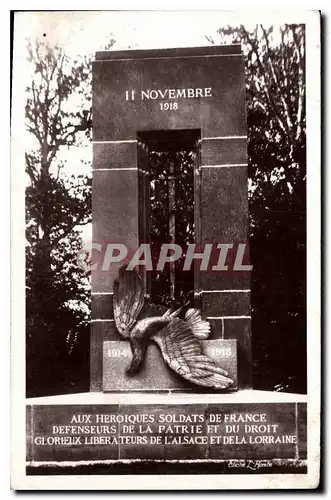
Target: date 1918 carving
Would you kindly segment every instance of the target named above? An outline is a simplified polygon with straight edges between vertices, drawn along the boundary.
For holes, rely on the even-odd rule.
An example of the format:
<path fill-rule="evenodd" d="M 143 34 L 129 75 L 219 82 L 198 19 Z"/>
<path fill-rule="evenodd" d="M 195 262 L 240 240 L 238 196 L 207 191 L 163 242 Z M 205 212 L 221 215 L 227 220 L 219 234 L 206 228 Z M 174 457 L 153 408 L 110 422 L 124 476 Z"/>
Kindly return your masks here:
<path fill-rule="evenodd" d="M 215 357 L 230 357 L 231 355 L 231 348 L 213 348 L 212 351 L 212 355 Z"/>
<path fill-rule="evenodd" d="M 173 110 L 177 110 L 178 108 L 178 103 L 176 102 L 161 102 L 160 105 L 160 109 L 163 111 Z"/>

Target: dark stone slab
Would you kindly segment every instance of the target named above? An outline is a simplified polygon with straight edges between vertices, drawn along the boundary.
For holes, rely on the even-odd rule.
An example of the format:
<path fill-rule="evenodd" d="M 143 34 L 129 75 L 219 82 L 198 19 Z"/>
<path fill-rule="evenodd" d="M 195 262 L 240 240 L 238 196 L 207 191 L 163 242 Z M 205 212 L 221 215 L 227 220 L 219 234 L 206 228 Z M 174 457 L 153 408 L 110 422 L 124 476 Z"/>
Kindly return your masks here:
<path fill-rule="evenodd" d="M 250 294 L 247 292 L 212 292 L 204 293 L 202 290 L 202 310 L 203 316 L 209 317 L 210 316 L 245 316 L 250 315 Z"/>
<path fill-rule="evenodd" d="M 213 165 L 236 164 L 243 164 L 247 163 L 247 138 L 239 138 L 233 139 L 224 139 L 202 140 L 201 147 L 201 165 Z"/>
<path fill-rule="evenodd" d="M 231 54 L 241 54 L 241 44 L 233 44 L 231 45 L 219 45 L 200 47 L 167 48 L 165 49 L 142 49 L 138 50 L 134 49 L 122 50 L 100 51 L 96 52 L 96 60 L 105 60 L 128 59 L 151 58 L 187 57 L 208 56 L 219 56 Z"/>
<path fill-rule="evenodd" d="M 178 454 L 178 450 L 180 450 L 181 459 L 192 459 L 192 457 L 199 460 L 206 458 L 208 451 L 208 443 L 203 441 L 202 437 L 207 435 L 207 423 L 204 417 L 208 405 L 194 404 L 179 406 L 176 410 L 172 409 L 168 414 L 173 415 L 178 419 L 179 415 L 185 418 L 191 418 L 192 415 L 197 415 L 196 423 L 192 423 L 180 425 L 177 433 L 166 432 L 170 429 L 175 431 L 173 423 L 163 425 L 165 428 L 163 438 L 165 440 L 164 459 L 174 460 Z M 185 443 L 184 439 L 195 439 L 198 441 L 191 443 Z M 203 416 L 203 422 L 199 421 Z"/>
<path fill-rule="evenodd" d="M 138 131 L 186 129 L 201 129 L 201 137 L 239 135 L 246 135 L 244 64 L 242 56 L 238 54 L 233 56 L 225 55 L 221 57 L 205 57 L 199 54 L 197 57 L 161 58 L 102 60 L 95 61 L 93 65 L 93 124 L 94 140 L 98 141 L 136 139 Z M 178 89 L 196 88 L 212 88 L 211 97 L 203 97 L 171 99 L 141 99 L 141 91 L 161 89 Z M 178 108 L 165 111 L 161 109 L 160 102 L 178 102 Z M 126 100 L 125 90 L 136 92 L 134 100 Z"/>
<path fill-rule="evenodd" d="M 224 319 L 224 339 L 236 339 L 238 342 L 238 366 L 239 370 L 238 374 L 239 380 L 239 388 L 248 388 L 252 387 L 252 359 L 251 336 L 251 318 L 237 318 L 235 319 Z"/>
<path fill-rule="evenodd" d="M 93 143 L 93 169 L 112 169 L 136 167 L 137 165 L 137 143 Z"/>
<path fill-rule="evenodd" d="M 171 460 L 176 459 L 176 450 L 180 448 L 180 455 L 181 459 L 190 459 L 194 457 L 198 459 L 202 459 L 206 456 L 208 443 L 201 443 L 187 444 L 182 442 L 179 446 L 176 441 L 182 440 L 184 436 L 193 437 L 206 434 L 206 421 L 196 425 L 187 425 L 178 423 L 179 414 L 183 420 L 189 418 L 193 415 L 200 415 L 204 417 L 205 406 L 200 404 L 192 405 L 181 405 L 180 409 L 178 407 L 153 404 L 151 407 L 145 407 L 146 411 L 142 412 L 141 405 L 124 406 L 122 410 L 124 415 L 128 415 L 137 414 L 142 416 L 146 415 L 149 417 L 153 416 L 154 421 L 136 426 L 140 438 L 144 440 L 144 444 L 138 444 L 124 443 L 119 445 L 119 457 L 122 459 L 134 459 L 138 457 L 141 460 L 147 459 L 166 460 Z"/>
<path fill-rule="evenodd" d="M 250 289 L 250 270 L 236 271 L 235 265 L 239 244 L 246 244 L 243 264 L 250 265 L 248 250 L 248 211 L 247 188 L 247 172 L 245 167 L 234 167 L 220 168 L 203 168 L 201 175 L 201 200 L 202 198 L 201 239 L 202 243 L 214 243 L 215 247 L 212 253 L 212 262 L 207 271 L 200 273 L 201 290 L 208 290 L 237 290 L 245 290 Z M 228 249 L 225 264 L 228 268 L 223 271 L 214 271 L 213 266 L 217 266 L 220 250 L 215 248 L 217 244 L 232 244 L 232 248 Z M 247 297 L 243 297 L 242 309 L 247 309 Z M 215 315 L 209 313 L 206 315 Z"/>
<path fill-rule="evenodd" d="M 129 376 L 124 372 L 130 364 L 132 357 L 130 346 L 127 341 L 111 341 L 103 343 L 103 390 L 106 392 L 115 392 L 146 391 L 159 392 L 176 391 L 203 392 L 204 389 L 189 383 L 180 377 L 168 367 L 163 360 L 161 353 L 158 347 L 151 343 L 148 347 L 146 358 L 143 366 L 139 372 L 133 376 Z M 236 341 L 230 340 L 209 340 L 201 342 L 205 353 L 217 361 L 218 364 L 228 372 L 230 377 L 236 382 L 232 389 L 236 389 L 237 379 L 237 352 Z M 209 392 L 214 392 L 211 388 Z"/>
<path fill-rule="evenodd" d="M 27 432 L 26 457 L 29 464 L 33 465 L 39 462 L 69 462 L 74 465 L 81 461 L 101 462 L 105 460 L 128 460 L 139 461 L 142 467 L 144 461 L 191 460 L 239 461 L 244 463 L 232 462 L 232 469 L 236 466 L 247 469 L 241 472 L 253 472 L 258 469 L 256 461 L 267 460 L 284 460 L 284 465 L 291 466 L 298 458 L 299 450 L 306 450 L 307 434 L 307 422 L 302 413 L 296 411 L 296 403 L 225 403 L 193 404 L 169 405 L 165 404 L 118 405 L 96 404 L 74 405 L 28 405 L 26 411 Z M 263 472 L 273 472 L 272 463 Z M 307 453 L 302 451 L 302 460 L 307 459 Z M 59 442 L 55 443 L 53 438 L 58 438 Z M 188 443 L 191 438 L 196 442 Z M 302 431 L 297 434 L 298 427 Z M 74 467 L 71 473 L 75 474 Z"/>
<path fill-rule="evenodd" d="M 209 453 L 209 458 L 244 458 L 246 461 L 250 459 L 255 460 L 271 459 L 272 457 L 295 459 L 297 454 L 296 421 L 295 403 L 261 404 L 253 404 L 223 405 L 222 409 L 223 423 L 221 423 L 223 438 L 220 443 L 216 443 L 210 444 Z M 207 418 L 209 421 L 215 419 L 211 415 L 219 415 L 219 405 L 208 405 Z M 239 422 L 239 415 L 245 416 L 248 412 L 256 416 L 257 422 L 251 422 L 247 423 Z M 287 434 L 292 442 L 282 443 L 275 443 L 271 441 L 279 436 L 286 436 Z M 250 426 L 251 432 L 245 432 L 245 425 Z M 255 433 L 252 428 L 252 425 L 259 426 Z M 226 432 L 226 425 L 228 425 L 228 432 Z M 233 422 L 230 421 L 232 415 Z M 246 442 L 242 442 L 244 437 Z M 276 427 L 267 427 L 267 425 Z M 231 433 L 230 425 L 232 429 Z"/>
<path fill-rule="evenodd" d="M 233 271 L 230 263 L 228 270 L 222 271 L 215 271 L 201 272 L 201 278 L 200 276 L 201 286 L 201 290 L 250 290 L 251 284 L 251 272 Z M 217 260 L 216 262 L 212 265 L 217 265 Z M 229 262 L 233 262 L 232 258 Z"/>
<path fill-rule="evenodd" d="M 196 250 L 201 253 L 207 251 L 207 244 L 209 244 L 209 259 L 207 268 L 200 272 L 201 260 L 196 259 L 196 272 L 199 273 L 200 288 L 202 291 L 221 290 L 236 290 L 240 291 L 245 290 L 250 290 L 250 285 L 252 268 L 250 258 L 249 248 L 247 238 L 237 239 L 230 241 L 230 238 L 217 237 L 217 221 L 214 227 L 215 235 L 209 234 L 210 241 L 202 239 L 206 236 L 204 231 L 213 229 L 204 227 L 213 218 L 210 214 L 210 207 L 207 207 L 202 204 L 202 218 L 200 231 L 198 231 L 197 238 L 201 243 Z M 216 211 L 213 216 L 216 218 Z"/>
<path fill-rule="evenodd" d="M 93 329 L 94 330 L 96 335 L 101 339 L 102 337 L 105 341 L 112 340 L 121 340 L 120 336 L 117 330 L 114 320 L 99 320 L 101 321 L 96 320 L 92 320 L 91 324 Z"/>
<path fill-rule="evenodd" d="M 216 319 L 212 318 L 214 319 L 208 319 L 209 322 L 211 326 L 211 332 L 210 330 L 209 340 L 224 339 L 224 321 L 220 318 Z"/>
<path fill-rule="evenodd" d="M 92 264 L 98 268 L 92 272 L 92 291 L 101 292 L 107 292 L 112 291 L 113 283 L 121 263 L 118 264 L 114 263 L 109 266 L 105 264 L 104 259 L 108 244 L 123 244 L 129 249 L 128 254 L 129 261 L 139 245 L 138 232 L 138 171 L 117 171 L 110 170 L 106 171 L 95 171 L 93 177 L 93 187 L 92 194 L 93 214 L 92 218 L 93 226 L 93 243 L 101 246 L 101 251 L 94 249 L 92 257 Z M 101 269 L 103 265 L 106 269 Z"/>
<path fill-rule="evenodd" d="M 73 418 L 80 418 L 84 415 L 93 415 L 90 421 L 91 425 L 96 425 L 96 414 L 103 414 L 106 409 L 102 406 L 97 407 L 86 405 L 71 405 L 49 406 L 41 405 L 32 407 L 30 416 L 31 422 L 29 437 L 29 448 L 30 450 L 28 460 L 33 459 L 43 461 L 68 461 L 89 460 L 118 459 L 118 445 L 91 443 L 91 438 L 97 438 L 101 434 L 89 432 L 80 433 L 78 427 L 80 426 L 87 425 L 83 418 L 81 423 L 72 422 Z M 49 442 L 49 444 L 39 444 L 39 440 L 43 437 L 46 439 L 63 438 L 70 442 L 57 444 Z M 112 434 L 111 424 L 107 424 L 109 433 L 107 432 L 102 433 L 101 436 L 111 438 L 118 436 L 118 426 Z M 113 405 L 108 409 L 115 417 L 120 411 L 120 407 Z M 75 426 L 75 429 L 70 429 L 71 432 L 65 432 L 69 429 L 60 428 L 60 426 Z M 53 426 L 56 426 L 55 432 Z"/>
<path fill-rule="evenodd" d="M 102 294 L 92 294 L 91 299 L 91 313 L 92 319 L 113 319 L 113 294 L 100 295 Z"/>
<path fill-rule="evenodd" d="M 90 351 L 90 390 L 93 392 L 97 392 L 102 391 L 103 356 L 103 342 L 108 340 L 119 340 L 119 336 L 114 322 L 102 321 L 98 322 L 92 321 L 91 324 Z"/>
<path fill-rule="evenodd" d="M 307 441 L 306 437 L 307 427 L 307 405 L 304 403 L 296 403 L 297 419 L 297 424 L 298 446 L 298 459 L 307 459 Z"/>
<path fill-rule="evenodd" d="M 244 167 L 231 167 L 227 168 L 202 168 L 201 195 L 203 202 L 201 229 L 203 243 L 209 242 L 235 244 L 236 242 L 245 243 L 248 237 L 248 205 L 247 182 L 247 169 Z"/>
<path fill-rule="evenodd" d="M 124 460 L 133 458 L 134 457 L 141 459 L 160 459 L 160 457 L 164 457 L 165 449 L 165 444 L 159 432 L 159 423 L 160 417 L 164 412 L 164 407 L 156 405 L 140 407 L 142 405 L 124 405 L 122 408 L 123 415 L 140 415 L 143 422 L 139 424 L 132 429 L 137 433 L 142 443 L 137 442 L 133 444 L 124 442 L 119 444 L 119 458 Z M 131 433 L 126 434 L 130 435 Z"/>

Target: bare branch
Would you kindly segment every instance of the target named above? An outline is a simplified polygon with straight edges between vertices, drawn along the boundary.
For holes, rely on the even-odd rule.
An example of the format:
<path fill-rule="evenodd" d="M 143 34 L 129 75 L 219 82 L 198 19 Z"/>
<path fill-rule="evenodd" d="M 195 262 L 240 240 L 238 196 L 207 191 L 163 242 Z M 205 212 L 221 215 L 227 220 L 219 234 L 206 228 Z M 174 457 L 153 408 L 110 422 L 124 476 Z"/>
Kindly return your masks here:
<path fill-rule="evenodd" d="M 28 127 L 29 129 L 37 139 L 41 145 L 42 141 L 42 138 L 40 134 L 38 120 L 38 101 L 36 93 L 35 82 L 36 81 L 32 80 L 31 89 L 32 90 L 33 108 L 28 114 L 28 119 L 34 124 L 34 128 L 30 127 Z"/>
<path fill-rule="evenodd" d="M 213 36 L 208 35 L 204 35 L 204 37 L 209 43 L 214 44 L 215 44 L 215 42 L 213 38 L 211 37 Z"/>
<path fill-rule="evenodd" d="M 298 97 L 297 118 L 297 122 L 295 138 L 298 140 L 301 134 L 302 127 L 302 123 L 303 105 L 305 96 L 304 81 L 304 70 L 303 61 L 300 44 L 297 39 L 297 35 L 292 25 L 291 29 L 293 36 L 294 43 L 297 55 L 298 65 Z"/>
<path fill-rule="evenodd" d="M 284 84 L 286 88 L 288 84 L 287 75 L 287 71 L 286 67 L 285 58 L 283 54 L 285 43 L 284 41 L 286 29 L 283 30 L 281 26 L 280 27 L 281 39 L 281 43 L 280 47 L 282 48 L 281 63 L 283 72 L 284 80 Z"/>
<path fill-rule="evenodd" d="M 61 111 L 62 101 L 61 97 L 58 94 L 58 106 L 53 118 L 53 124 L 55 125 L 57 122 Z M 60 74 L 61 74 L 63 70 L 64 59 L 64 55 L 62 54 L 58 68 L 59 75 Z M 53 130 L 54 133 L 51 136 L 51 143 L 56 142 L 56 137 L 54 129 Z M 53 161 L 51 160 L 55 158 L 56 150 L 53 150 L 50 161 Z"/>
<path fill-rule="evenodd" d="M 59 178 L 60 172 L 63 167 L 63 166 L 60 162 L 58 165 L 56 179 L 58 182 Z"/>
<path fill-rule="evenodd" d="M 25 153 L 25 158 L 26 162 L 27 172 L 31 180 L 32 184 L 34 184 L 34 186 L 36 182 L 36 178 L 34 170 L 27 153 Z"/>
<path fill-rule="evenodd" d="M 269 41 L 268 36 L 264 27 L 262 24 L 260 24 L 266 44 L 268 60 L 271 71 L 272 77 L 276 86 L 279 90 L 281 101 L 283 105 L 285 118 L 286 116 L 287 131 L 290 135 L 292 132 L 292 127 L 293 127 L 290 115 L 288 106 L 284 95 L 282 87 L 278 78 L 272 61 Z"/>

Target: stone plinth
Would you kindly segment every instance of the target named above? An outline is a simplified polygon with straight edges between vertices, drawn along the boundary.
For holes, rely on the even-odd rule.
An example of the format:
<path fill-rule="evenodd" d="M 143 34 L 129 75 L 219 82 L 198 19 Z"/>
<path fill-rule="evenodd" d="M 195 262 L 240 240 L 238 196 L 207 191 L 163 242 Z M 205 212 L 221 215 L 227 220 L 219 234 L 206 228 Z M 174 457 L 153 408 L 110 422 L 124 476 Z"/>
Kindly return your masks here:
<path fill-rule="evenodd" d="M 191 391 L 197 392 L 204 391 L 204 388 L 190 383 L 181 378 L 166 365 L 159 349 L 156 345 L 151 343 L 148 347 L 146 358 L 140 371 L 133 376 L 129 376 L 124 372 L 130 364 L 132 357 L 130 346 L 127 341 L 106 341 L 103 345 L 103 391 L 108 392 L 123 392 L 140 391 L 144 392 L 153 391 L 159 392 L 180 391 L 180 392 Z M 234 386 L 229 390 L 236 390 L 238 378 L 237 347 L 237 342 L 234 340 L 212 340 L 200 342 L 204 353 L 214 359 L 218 365 L 226 370 L 234 381 Z"/>
<path fill-rule="evenodd" d="M 215 472 L 215 463 L 219 469 L 217 473 L 291 473 L 304 470 L 307 458 L 307 406 L 305 402 L 287 401 L 289 395 L 276 395 L 277 402 L 254 402 L 254 393 L 250 391 L 251 402 L 239 403 L 240 393 L 214 396 L 225 401 L 205 402 L 188 402 L 181 396 L 181 401 L 165 404 L 161 398 L 150 403 L 121 404 L 109 404 L 104 396 L 102 404 L 86 400 L 85 404 L 54 404 L 54 398 L 44 398 L 43 403 L 35 403 L 27 405 L 27 440 L 26 459 L 29 466 L 38 468 L 42 465 L 48 466 L 48 473 L 60 473 L 64 466 L 71 467 L 67 474 L 76 474 L 76 468 L 104 464 L 108 467 L 103 473 L 108 474 L 113 464 L 118 464 L 117 472 L 125 471 L 125 461 L 130 460 L 131 474 L 135 471 L 135 461 L 140 468 L 146 464 L 145 471 L 156 471 L 159 465 L 164 465 L 163 472 L 167 474 L 166 467 L 175 460 L 178 466 L 177 471 L 188 471 L 188 467 L 194 465 L 194 471 Z M 265 393 L 265 399 L 272 399 L 272 393 Z M 203 395 L 205 401 L 210 395 Z M 297 395 L 290 395 L 295 400 Z"/>

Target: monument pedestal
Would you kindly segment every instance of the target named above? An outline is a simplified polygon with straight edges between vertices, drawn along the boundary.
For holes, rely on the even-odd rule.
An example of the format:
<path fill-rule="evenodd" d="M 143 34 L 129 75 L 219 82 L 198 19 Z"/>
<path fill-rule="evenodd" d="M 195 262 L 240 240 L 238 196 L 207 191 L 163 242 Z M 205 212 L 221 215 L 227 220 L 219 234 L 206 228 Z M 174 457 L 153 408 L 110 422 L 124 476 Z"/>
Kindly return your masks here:
<path fill-rule="evenodd" d="M 162 394 L 88 393 L 27 399 L 27 474 L 79 474 L 170 473 L 276 474 L 307 473 L 307 396 L 303 395 L 247 390 L 218 394 L 171 393 L 167 395 Z"/>
<path fill-rule="evenodd" d="M 106 341 L 103 345 L 103 391 L 108 392 L 153 391 L 158 392 L 164 392 L 177 391 L 182 392 L 191 391 L 195 392 L 214 391 L 211 389 L 191 384 L 183 379 L 170 369 L 165 363 L 157 345 L 151 343 L 148 347 L 146 357 L 141 369 L 137 374 L 130 376 L 126 374 L 126 370 L 131 363 L 132 355 L 129 343 L 125 341 Z M 237 340 L 219 340 L 206 340 L 201 342 L 203 353 L 214 359 L 219 366 L 227 371 L 234 384 L 229 390 L 237 390 L 238 375 L 237 356 Z"/>

